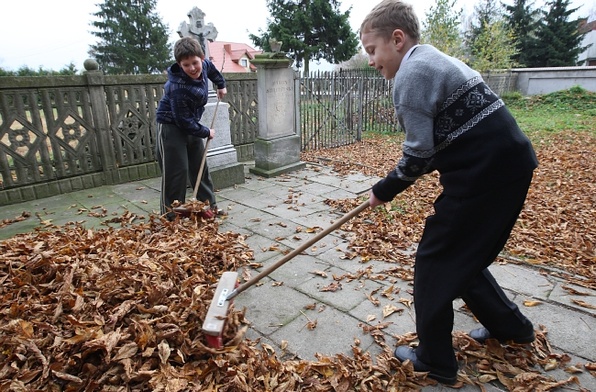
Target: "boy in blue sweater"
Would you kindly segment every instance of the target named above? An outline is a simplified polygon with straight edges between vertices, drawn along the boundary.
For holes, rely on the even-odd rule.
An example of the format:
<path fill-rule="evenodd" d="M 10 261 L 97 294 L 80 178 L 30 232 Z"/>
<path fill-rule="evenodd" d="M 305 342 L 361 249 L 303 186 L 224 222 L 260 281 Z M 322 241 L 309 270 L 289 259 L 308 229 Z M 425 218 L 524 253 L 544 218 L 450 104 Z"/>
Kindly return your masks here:
<path fill-rule="evenodd" d="M 369 196 L 371 208 L 389 202 L 423 175 L 437 170 L 443 191 L 434 203 L 434 214 L 427 218 L 415 260 L 414 296 L 416 327 L 419 343 L 415 349 L 408 346 L 397 347 L 394 355 L 401 361 L 410 360 L 416 370 L 429 372 L 430 377 L 447 384 L 456 383 L 458 366 L 452 347 L 453 301 L 460 296 L 484 327 L 470 331 L 470 336 L 481 342 L 491 337 L 503 342 L 529 343 L 535 339 L 532 324 L 507 297 L 487 268 L 503 248 L 524 204 L 537 161 L 533 148 L 502 101 L 485 83 L 478 72 L 431 46 L 419 44 L 420 33 L 418 20 L 411 5 L 398 0 L 383 0 L 367 15 L 360 28 L 361 43 L 369 56 L 369 65 L 374 67 L 387 79 L 394 79 L 393 97 L 397 118 L 406 135 L 398 166 L 373 186 Z"/>
<path fill-rule="evenodd" d="M 175 42 L 174 53 L 176 63 L 168 68 L 168 79 L 164 86 L 164 94 L 159 103 L 156 114 L 157 125 L 156 156 L 162 172 L 161 195 L 161 214 L 172 220 L 176 217 L 171 204 L 176 201 L 184 203 L 186 196 L 187 180 L 195 187 L 202 157 L 206 153 L 202 139 L 207 138 L 212 139 L 215 135 L 215 131 L 200 123 L 208 100 L 209 80 L 216 86 L 218 99 L 222 99 L 227 92 L 225 79 L 212 62 L 206 59 L 200 43 L 195 38 L 185 37 Z M 207 165 L 205 166 L 197 195 L 198 200 L 209 203 L 213 214 L 221 213 L 217 208 L 213 185 Z"/>

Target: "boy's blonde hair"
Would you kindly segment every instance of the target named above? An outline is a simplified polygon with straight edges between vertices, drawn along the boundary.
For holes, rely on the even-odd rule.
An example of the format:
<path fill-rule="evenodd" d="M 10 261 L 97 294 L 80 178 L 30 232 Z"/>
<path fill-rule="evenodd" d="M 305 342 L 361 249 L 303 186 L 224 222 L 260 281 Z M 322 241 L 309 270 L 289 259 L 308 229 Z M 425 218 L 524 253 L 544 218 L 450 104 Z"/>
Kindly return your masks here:
<path fill-rule="evenodd" d="M 384 0 L 374 7 L 365 18 L 360 27 L 360 37 L 364 33 L 374 33 L 387 39 L 390 38 L 394 30 L 400 29 L 411 38 L 418 42 L 420 38 L 420 31 L 419 22 L 411 4 L 406 3 L 400 0 Z"/>
<path fill-rule="evenodd" d="M 174 56 L 175 60 L 179 63 L 183 60 L 187 58 L 197 56 L 204 60 L 204 56 L 205 57 L 203 49 L 200 44 L 197 40 L 191 37 L 183 37 L 176 42 L 174 48 Z"/>

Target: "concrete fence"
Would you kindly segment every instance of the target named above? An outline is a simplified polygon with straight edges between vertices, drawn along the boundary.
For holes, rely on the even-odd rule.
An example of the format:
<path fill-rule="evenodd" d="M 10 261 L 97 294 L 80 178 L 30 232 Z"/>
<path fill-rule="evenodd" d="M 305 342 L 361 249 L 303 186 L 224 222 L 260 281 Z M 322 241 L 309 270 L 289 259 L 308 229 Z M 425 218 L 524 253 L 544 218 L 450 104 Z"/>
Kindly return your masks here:
<path fill-rule="evenodd" d="M 565 67 L 514 69 L 512 72 L 517 78 L 515 90 L 525 96 L 545 94 L 568 89 L 575 86 L 579 86 L 591 92 L 596 92 L 596 66 L 588 66 L 584 67 Z"/>
<path fill-rule="evenodd" d="M 154 159 L 155 111 L 163 92 L 164 75 L 129 75 L 107 76 L 98 71 L 90 70 L 83 75 L 39 77 L 0 77 L 0 206 L 103 185 L 127 182 L 158 176 L 160 172 Z M 522 69 L 488 73 L 483 75 L 490 86 L 499 94 L 510 91 L 519 91 L 524 95 L 543 94 L 578 86 L 596 92 L 596 67 L 573 67 L 569 68 Z M 231 142 L 237 152 L 239 162 L 254 160 L 253 144 L 259 132 L 257 84 L 257 75 L 253 74 L 226 74 L 229 93 L 225 100 L 229 107 Z M 337 95 L 343 106 L 324 106 L 333 116 L 322 117 L 302 116 L 301 136 L 318 134 L 322 123 L 354 124 L 348 135 L 357 135 L 364 123 L 371 120 L 364 117 L 367 100 L 359 100 L 361 108 L 347 107 L 347 98 L 354 94 Z M 392 114 L 390 89 L 382 89 L 387 96 L 375 96 L 375 100 L 389 104 L 385 111 L 377 108 L 371 112 Z M 297 99 L 295 111 L 300 115 L 301 103 Z M 353 86 L 355 82 L 351 76 L 344 79 Z M 318 128 L 311 132 L 306 128 L 309 124 Z M 341 131 L 346 132 L 345 128 L 335 127 Z M 343 79 L 333 76 L 335 81 Z"/>

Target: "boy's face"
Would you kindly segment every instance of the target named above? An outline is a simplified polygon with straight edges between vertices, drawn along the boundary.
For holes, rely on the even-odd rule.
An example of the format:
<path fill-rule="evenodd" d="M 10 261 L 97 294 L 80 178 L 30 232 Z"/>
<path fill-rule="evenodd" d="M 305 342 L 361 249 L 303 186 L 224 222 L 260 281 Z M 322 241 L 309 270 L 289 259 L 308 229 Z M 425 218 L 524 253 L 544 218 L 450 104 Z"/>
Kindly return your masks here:
<path fill-rule="evenodd" d="M 192 79 L 197 79 L 201 76 L 202 70 L 202 63 L 203 65 L 202 59 L 198 56 L 193 56 L 180 60 L 179 65 L 186 74 Z"/>
<path fill-rule="evenodd" d="M 387 38 L 373 31 L 369 31 L 361 34 L 361 41 L 364 49 L 369 57 L 369 66 L 373 67 L 379 71 L 385 79 L 389 80 L 394 78 L 401 64 L 404 55 L 403 50 L 405 43 L 405 38 L 402 30 L 395 30 L 391 37 Z"/>

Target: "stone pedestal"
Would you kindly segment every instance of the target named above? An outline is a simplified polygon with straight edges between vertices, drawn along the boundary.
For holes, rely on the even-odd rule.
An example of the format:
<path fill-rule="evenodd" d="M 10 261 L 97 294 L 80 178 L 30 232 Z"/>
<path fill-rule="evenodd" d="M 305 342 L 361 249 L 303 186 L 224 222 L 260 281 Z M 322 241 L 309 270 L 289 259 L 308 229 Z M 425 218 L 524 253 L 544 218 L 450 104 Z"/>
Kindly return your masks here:
<path fill-rule="evenodd" d="M 284 173 L 301 169 L 305 167 L 305 163 L 300 161 L 300 137 L 297 133 L 296 111 L 295 106 L 296 102 L 294 78 L 294 71 L 290 68 L 291 62 L 283 53 L 267 53 L 256 56 L 252 62 L 257 68 L 257 83 L 259 123 L 259 129 L 258 136 L 254 143 L 255 167 L 249 169 L 253 173 L 265 177 L 273 177 Z"/>
<path fill-rule="evenodd" d="M 220 102 L 216 114 L 217 97 L 211 97 L 208 104 L 205 107 L 205 111 L 202 117 L 201 123 L 206 126 L 210 127 L 215 112 L 215 119 L 213 127 L 215 130 L 215 137 L 211 140 L 207 156 L 207 162 L 212 179 L 216 189 L 221 189 L 245 182 L 244 165 L 238 162 L 236 148 L 232 145 L 231 138 L 229 111 L 229 105 L 224 102 Z"/>
<path fill-rule="evenodd" d="M 209 101 L 206 106 L 201 122 L 204 126 L 211 127 L 212 120 L 215 131 L 215 138 L 211 140 L 207 154 L 207 163 L 215 188 L 219 189 L 228 187 L 245 182 L 244 171 L 244 165 L 238 162 L 237 152 L 231 141 L 231 136 L 229 114 L 229 104 L 220 101 L 216 114 L 217 97 L 212 83 L 209 79 Z M 207 39 L 212 42 L 217 36 L 218 32 L 212 23 L 206 24 L 204 20 L 205 13 L 196 6 L 188 12 L 189 23 L 182 22 L 177 30 L 180 37 L 192 37 L 198 40 L 204 50 L 205 58 L 209 58 Z M 216 116 L 213 122 L 214 112 Z"/>

